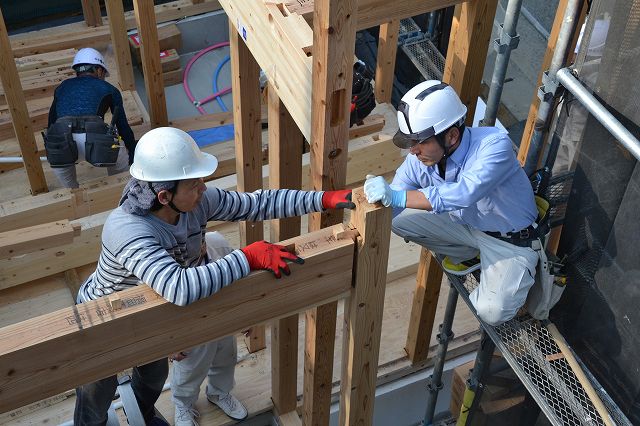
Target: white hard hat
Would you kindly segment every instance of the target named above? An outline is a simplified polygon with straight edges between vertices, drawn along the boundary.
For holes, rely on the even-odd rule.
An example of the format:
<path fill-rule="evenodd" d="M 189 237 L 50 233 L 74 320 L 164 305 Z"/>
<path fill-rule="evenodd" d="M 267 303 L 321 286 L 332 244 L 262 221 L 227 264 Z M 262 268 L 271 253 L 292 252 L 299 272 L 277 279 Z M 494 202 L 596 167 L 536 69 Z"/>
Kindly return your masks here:
<path fill-rule="evenodd" d="M 216 157 L 201 151 L 192 137 L 182 130 L 170 127 L 160 127 L 151 130 L 142 136 L 136 146 L 134 156 L 134 161 L 130 168 L 130 174 L 137 179 L 149 182 L 157 182 L 172 181 L 205 177 L 210 175 L 216 170 L 218 162 Z"/>
<path fill-rule="evenodd" d="M 81 48 L 76 54 L 73 61 L 72 68 L 76 69 L 76 66 L 81 65 L 98 65 L 104 68 L 108 76 L 109 74 L 107 66 L 101 53 L 95 49 L 91 48 Z"/>
<path fill-rule="evenodd" d="M 454 125 L 459 125 L 463 124 L 468 109 L 461 101 L 453 88 L 448 85 L 437 80 L 430 80 L 417 84 L 405 94 L 398 106 L 397 116 L 399 129 L 393 139 L 396 146 L 406 149 L 431 137 L 439 134 Z"/>

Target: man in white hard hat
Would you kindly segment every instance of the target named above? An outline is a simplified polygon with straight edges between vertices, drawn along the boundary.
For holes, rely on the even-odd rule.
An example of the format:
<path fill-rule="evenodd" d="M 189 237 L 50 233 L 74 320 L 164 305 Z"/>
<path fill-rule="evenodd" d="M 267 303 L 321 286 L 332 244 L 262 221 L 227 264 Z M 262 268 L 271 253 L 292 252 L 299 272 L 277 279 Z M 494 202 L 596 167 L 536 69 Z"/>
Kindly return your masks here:
<path fill-rule="evenodd" d="M 302 259 L 286 251 L 285 247 L 260 241 L 238 250 L 208 254 L 205 229 L 209 220 L 259 222 L 270 219 L 294 216 L 336 208 L 353 208 L 350 190 L 319 192 L 291 190 L 258 190 L 250 194 L 205 186 L 202 178 L 213 174 L 218 164 L 214 156 L 201 152 L 193 139 L 184 131 L 167 127 L 152 129 L 140 139 L 130 171 L 132 178 L 124 189 L 120 204 L 108 217 L 103 228 L 102 249 L 96 270 L 79 289 L 77 302 L 82 303 L 138 285 L 147 285 L 171 303 L 183 306 L 214 294 L 222 288 L 258 269 L 268 269 L 278 277 L 291 273 L 286 261 L 302 263 Z M 193 425 L 198 414 L 193 404 L 198 397 L 199 385 L 218 358 L 215 351 L 221 351 L 225 362 L 219 365 L 214 383 L 210 379 L 206 397 L 234 419 L 246 418 L 246 410 L 238 400 L 229 393 L 233 384 L 233 369 L 235 365 L 235 342 L 231 339 L 217 341 L 216 347 L 184 351 L 181 355 L 202 357 L 195 364 L 203 368 L 175 378 L 174 401 L 176 405 L 176 425 Z M 78 387 L 74 424 L 104 424 L 107 420 L 107 412 L 117 386 L 116 376 Z M 154 404 L 159 396 L 168 374 L 167 358 L 134 368 L 132 385 L 147 425 L 154 419 Z"/>
<path fill-rule="evenodd" d="M 72 67 L 76 72 L 76 77 L 65 80 L 55 90 L 54 99 L 49 112 L 47 133 L 45 137 L 45 146 L 48 160 L 55 175 L 63 187 L 74 188 L 78 186 L 75 163 L 85 160 L 96 166 L 106 167 L 109 175 L 120 173 L 126 171 L 133 158 L 135 143 L 134 134 L 128 123 L 120 91 L 104 79 L 108 74 L 108 68 L 101 53 L 92 48 L 82 48 L 75 54 Z M 111 111 L 113 118 L 112 125 L 104 124 L 104 116 L 107 111 Z M 125 142 L 123 147 L 119 140 Z"/>
<path fill-rule="evenodd" d="M 450 274 L 463 275 L 481 269 L 480 285 L 470 294 L 470 298 L 481 319 L 492 325 L 499 324 L 513 317 L 524 303 L 529 289 L 533 285 L 538 255 L 531 245 L 537 239 L 536 226 L 537 211 L 531 184 L 516 158 L 511 140 L 505 133 L 494 127 L 467 128 L 464 124 L 467 109 L 451 86 L 432 79 L 419 84 L 407 92 L 398 106 L 398 131 L 393 140 L 397 147 L 409 150 L 409 154 L 397 171 L 390 186 L 382 177 L 368 176 L 364 188 L 369 202 L 381 201 L 384 205 L 405 210 L 393 219 L 392 231 L 408 241 L 412 241 L 445 256 L 443 266 Z"/>

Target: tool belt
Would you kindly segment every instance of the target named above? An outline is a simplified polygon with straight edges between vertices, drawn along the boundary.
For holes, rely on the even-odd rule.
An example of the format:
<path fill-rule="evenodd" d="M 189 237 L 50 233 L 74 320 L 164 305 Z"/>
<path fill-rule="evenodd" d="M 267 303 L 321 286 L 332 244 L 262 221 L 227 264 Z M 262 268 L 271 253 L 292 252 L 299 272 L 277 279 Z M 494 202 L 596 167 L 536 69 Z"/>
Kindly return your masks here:
<path fill-rule="evenodd" d="M 44 138 L 48 161 L 52 167 L 68 167 L 78 162 L 78 152 L 76 143 L 73 139 L 73 133 L 82 133 L 86 134 L 85 149 L 85 160 L 96 167 L 106 167 L 115 165 L 119 154 L 120 146 L 117 134 L 112 127 L 106 124 L 100 116 L 80 116 L 78 117 L 61 117 L 48 128 Z"/>
<path fill-rule="evenodd" d="M 538 227 L 533 227 L 535 226 L 531 225 L 519 231 L 505 233 L 485 231 L 485 235 L 486 234 L 490 236 L 510 243 L 522 247 L 530 247 L 533 241 L 538 239 L 540 235 Z"/>

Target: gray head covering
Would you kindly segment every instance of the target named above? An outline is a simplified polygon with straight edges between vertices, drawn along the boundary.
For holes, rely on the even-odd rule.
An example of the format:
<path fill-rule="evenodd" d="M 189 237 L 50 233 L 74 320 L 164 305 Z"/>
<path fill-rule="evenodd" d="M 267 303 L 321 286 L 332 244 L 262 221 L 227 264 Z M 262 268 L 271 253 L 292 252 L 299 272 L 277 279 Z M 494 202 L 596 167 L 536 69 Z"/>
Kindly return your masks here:
<path fill-rule="evenodd" d="M 119 204 L 126 213 L 128 213 L 142 216 L 147 215 L 153 205 L 158 193 L 163 190 L 171 190 L 176 186 L 176 181 L 164 182 L 151 182 L 141 181 L 132 177 L 124 188 Z"/>

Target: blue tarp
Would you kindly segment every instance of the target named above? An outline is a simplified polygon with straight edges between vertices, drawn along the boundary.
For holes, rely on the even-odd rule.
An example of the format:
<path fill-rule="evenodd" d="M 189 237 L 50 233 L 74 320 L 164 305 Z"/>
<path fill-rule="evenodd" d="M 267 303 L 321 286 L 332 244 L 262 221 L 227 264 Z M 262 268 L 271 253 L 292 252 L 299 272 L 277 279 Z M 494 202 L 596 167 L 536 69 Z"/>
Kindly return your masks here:
<path fill-rule="evenodd" d="M 234 129 L 233 124 L 230 124 L 212 128 L 190 131 L 188 132 L 194 139 L 199 147 L 204 147 L 213 144 L 234 139 Z"/>

